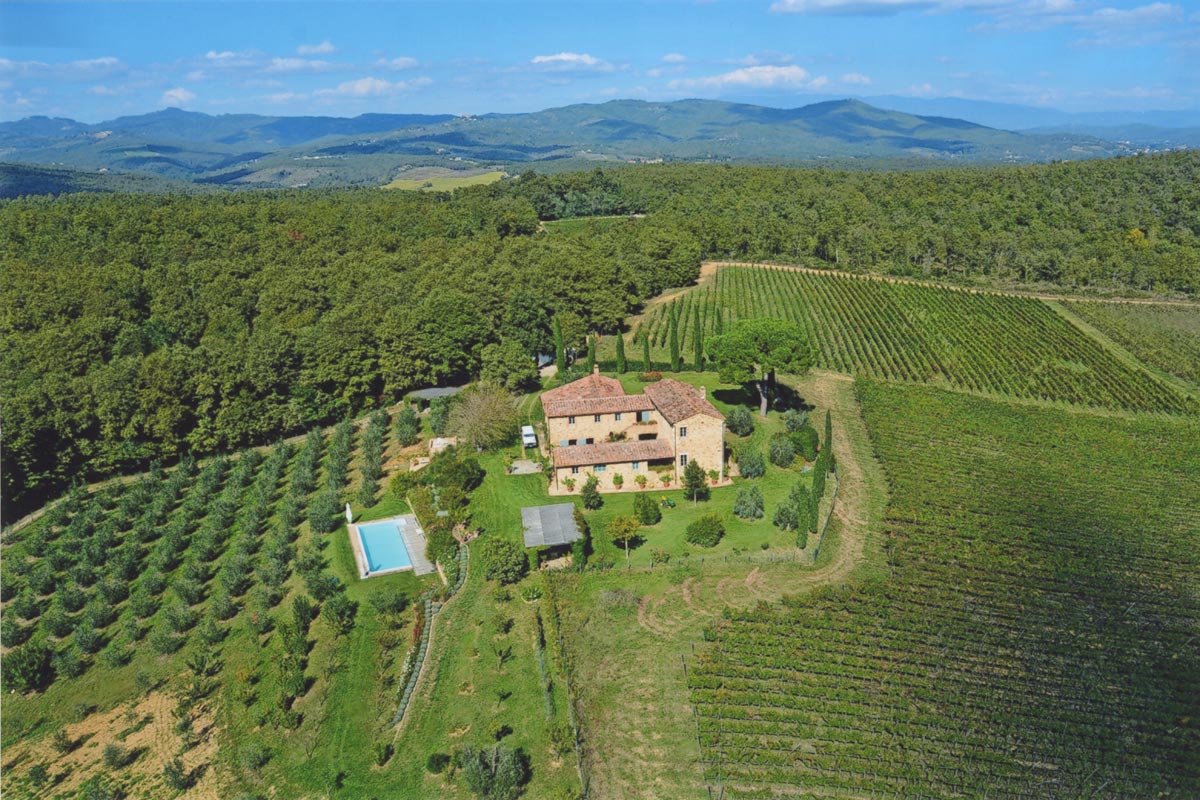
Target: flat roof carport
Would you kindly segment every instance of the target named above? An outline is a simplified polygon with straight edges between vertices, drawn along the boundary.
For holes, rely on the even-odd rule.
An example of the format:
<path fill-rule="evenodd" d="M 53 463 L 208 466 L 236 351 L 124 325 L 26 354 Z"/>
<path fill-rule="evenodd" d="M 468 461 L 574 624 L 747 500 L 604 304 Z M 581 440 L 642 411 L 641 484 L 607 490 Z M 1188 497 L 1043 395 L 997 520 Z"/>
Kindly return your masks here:
<path fill-rule="evenodd" d="M 551 505 L 522 508 L 522 521 L 524 529 L 524 547 L 549 547 L 566 545 L 583 538 L 574 520 L 575 503 L 563 503 Z"/>

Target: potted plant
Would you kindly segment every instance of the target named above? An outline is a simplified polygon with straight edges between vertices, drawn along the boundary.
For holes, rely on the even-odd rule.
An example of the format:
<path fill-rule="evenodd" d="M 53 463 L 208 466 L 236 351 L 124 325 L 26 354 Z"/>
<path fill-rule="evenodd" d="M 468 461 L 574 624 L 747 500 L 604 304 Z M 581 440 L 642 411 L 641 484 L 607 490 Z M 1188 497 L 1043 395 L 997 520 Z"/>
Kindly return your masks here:
<path fill-rule="evenodd" d="M 569 492 L 573 492 L 576 485 L 576 480 L 572 478 L 564 478 L 563 482 Z"/>
<path fill-rule="evenodd" d="M 635 477 L 635 482 L 640 489 L 645 489 L 648 482 L 647 478 L 644 474 L 640 474 Z"/>
<path fill-rule="evenodd" d="M 668 473 L 663 473 L 661 476 L 662 483 L 664 487 L 668 487 L 671 483 L 671 475 Z"/>
<path fill-rule="evenodd" d="M 617 473 L 613 475 L 612 480 L 613 485 L 616 490 L 620 490 L 622 488 L 624 481 L 623 475 Z"/>
<path fill-rule="evenodd" d="M 708 476 L 710 480 L 711 485 L 715 486 L 718 484 L 720 476 L 719 472 L 714 469 L 707 472 Z"/>

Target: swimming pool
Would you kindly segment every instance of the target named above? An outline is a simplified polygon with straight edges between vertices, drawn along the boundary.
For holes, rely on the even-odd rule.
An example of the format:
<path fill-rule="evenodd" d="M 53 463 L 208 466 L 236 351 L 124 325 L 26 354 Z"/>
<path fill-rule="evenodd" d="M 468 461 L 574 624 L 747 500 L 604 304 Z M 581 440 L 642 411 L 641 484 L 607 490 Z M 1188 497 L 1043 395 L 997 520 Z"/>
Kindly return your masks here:
<path fill-rule="evenodd" d="M 358 532 L 369 573 L 412 568 L 411 559 L 402 537 L 401 527 L 405 525 L 405 519 L 396 519 L 357 525 Z"/>

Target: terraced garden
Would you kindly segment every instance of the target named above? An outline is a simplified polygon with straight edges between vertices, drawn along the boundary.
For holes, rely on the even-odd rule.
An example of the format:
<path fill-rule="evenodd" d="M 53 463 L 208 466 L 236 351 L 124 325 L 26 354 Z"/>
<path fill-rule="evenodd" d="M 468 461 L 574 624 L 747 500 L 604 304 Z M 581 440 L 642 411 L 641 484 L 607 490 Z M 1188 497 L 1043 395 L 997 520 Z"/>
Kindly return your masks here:
<path fill-rule="evenodd" d="M 635 340 L 647 335 L 655 362 L 667 361 L 671 315 L 677 314 L 680 349 L 689 366 L 694 348 L 697 316 L 703 336 L 711 335 L 734 320 L 766 316 L 792 320 L 803 326 L 817 349 L 817 365 L 826 369 L 888 380 L 929 383 L 991 396 L 1005 396 L 1060 404 L 1172 413 L 1195 412 L 1198 402 L 1141 369 L 1121 361 L 1039 299 L 768 268 L 724 267 L 717 271 L 715 281 L 654 308 L 635 331 Z M 641 348 L 629 346 L 630 359 L 636 364 Z"/>
<path fill-rule="evenodd" d="M 1193 797 L 1200 794 L 1200 452 L 1200 424 L 1194 419 L 1123 419 L 1008 404 L 960 394 L 859 380 L 865 418 L 893 493 L 884 524 L 891 577 L 862 586 L 829 590 L 727 614 L 710 647 L 693 659 L 687 674 L 707 784 L 727 797 L 852 795 L 858 797 Z"/>

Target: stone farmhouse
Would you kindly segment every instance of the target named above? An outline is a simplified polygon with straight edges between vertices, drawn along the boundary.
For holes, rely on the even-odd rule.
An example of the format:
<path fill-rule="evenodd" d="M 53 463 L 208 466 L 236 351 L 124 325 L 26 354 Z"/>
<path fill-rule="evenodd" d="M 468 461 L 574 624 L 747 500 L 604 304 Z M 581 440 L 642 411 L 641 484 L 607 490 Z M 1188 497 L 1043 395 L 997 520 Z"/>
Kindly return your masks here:
<path fill-rule="evenodd" d="M 645 386 L 641 394 L 626 394 L 618 380 L 600 374 L 597 367 L 593 374 L 543 393 L 541 397 L 554 472 L 551 490 L 557 493 L 567 491 L 567 479 L 582 483 L 590 473 L 597 477 L 602 492 L 618 489 L 613 477 L 620 475 L 625 489 L 637 489 L 637 475 L 647 476 L 646 488 L 663 488 L 663 475 L 669 477 L 671 486 L 679 487 L 683 471 L 689 461 L 697 461 L 705 471 L 716 470 L 724 481 L 724 417 L 708 400 L 705 391 L 669 378 Z"/>

